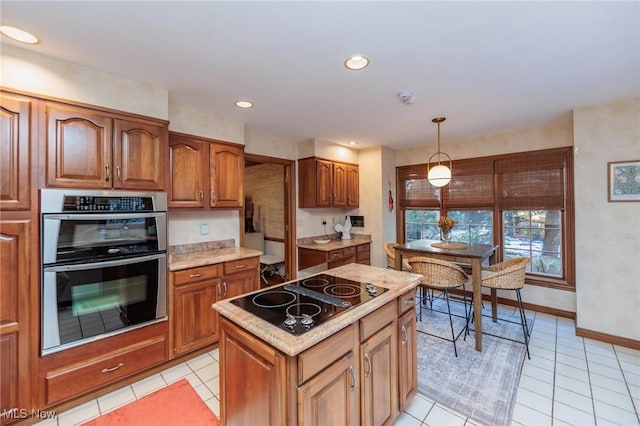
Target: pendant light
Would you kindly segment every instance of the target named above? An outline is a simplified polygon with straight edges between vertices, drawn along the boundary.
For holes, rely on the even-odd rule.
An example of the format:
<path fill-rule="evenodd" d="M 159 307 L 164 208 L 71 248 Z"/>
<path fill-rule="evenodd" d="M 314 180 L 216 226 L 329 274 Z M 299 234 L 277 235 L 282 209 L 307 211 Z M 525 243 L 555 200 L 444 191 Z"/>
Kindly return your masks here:
<path fill-rule="evenodd" d="M 429 158 L 427 166 L 428 174 L 428 180 L 433 186 L 442 187 L 448 184 L 451 180 L 452 161 L 449 155 L 440 151 L 440 123 L 447 119 L 444 117 L 437 117 L 432 119 L 432 122 L 436 123 L 438 128 L 437 147 L 438 151 Z M 441 164 L 441 156 L 445 156 L 448 160 L 448 166 Z M 432 160 L 437 154 L 437 165 L 432 166 Z"/>

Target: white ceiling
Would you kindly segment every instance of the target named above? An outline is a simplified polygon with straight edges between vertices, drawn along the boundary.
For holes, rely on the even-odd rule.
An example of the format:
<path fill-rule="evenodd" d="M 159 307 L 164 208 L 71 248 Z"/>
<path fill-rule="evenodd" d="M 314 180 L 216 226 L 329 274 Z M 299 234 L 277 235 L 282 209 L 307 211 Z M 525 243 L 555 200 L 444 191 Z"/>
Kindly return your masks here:
<path fill-rule="evenodd" d="M 436 141 L 435 115 L 448 117 L 441 126 L 442 142 L 537 126 L 569 114 L 575 108 L 640 96 L 640 2 L 537 2 L 458 2 L 381 2 L 268 2 L 168 2 L 110 2 L 0 1 L 1 22 L 33 31 L 43 42 L 27 49 L 167 88 L 171 101 L 246 123 L 246 130 L 298 141 L 313 138 L 341 143 L 356 139 L 359 147 L 378 145 L 403 148 Z M 345 70 L 342 62 L 352 54 L 364 54 L 371 59 L 371 66 L 358 72 Z M 405 89 L 414 92 L 415 104 L 405 106 L 396 95 Z M 254 101 L 255 108 L 242 111 L 233 105 L 238 98 Z"/>

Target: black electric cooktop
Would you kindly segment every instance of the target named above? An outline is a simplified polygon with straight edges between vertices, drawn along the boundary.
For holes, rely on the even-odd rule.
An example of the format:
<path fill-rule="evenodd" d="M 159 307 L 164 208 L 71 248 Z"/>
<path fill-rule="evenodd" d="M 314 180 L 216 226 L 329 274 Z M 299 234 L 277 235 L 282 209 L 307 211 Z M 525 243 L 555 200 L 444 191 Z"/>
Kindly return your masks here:
<path fill-rule="evenodd" d="M 389 290 L 369 283 L 361 282 L 341 278 L 325 274 L 321 274 L 296 281 L 277 287 L 235 299 L 230 302 L 274 325 L 295 335 L 300 335 L 344 312 L 356 306 L 371 300 Z"/>

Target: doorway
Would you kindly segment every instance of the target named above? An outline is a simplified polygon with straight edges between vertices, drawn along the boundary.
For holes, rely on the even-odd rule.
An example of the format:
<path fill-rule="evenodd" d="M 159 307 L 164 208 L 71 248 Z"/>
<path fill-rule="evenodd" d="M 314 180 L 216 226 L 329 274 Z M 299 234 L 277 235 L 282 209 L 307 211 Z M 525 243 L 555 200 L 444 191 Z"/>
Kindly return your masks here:
<path fill-rule="evenodd" d="M 264 254 L 282 256 L 285 260 L 281 271 L 282 279 L 279 279 L 279 274 L 267 275 L 268 284 L 274 284 L 280 281 L 288 281 L 296 278 L 296 241 L 295 218 L 295 161 L 277 158 L 245 153 L 244 183 L 245 203 L 241 225 L 244 232 L 258 232 L 264 234 Z"/>

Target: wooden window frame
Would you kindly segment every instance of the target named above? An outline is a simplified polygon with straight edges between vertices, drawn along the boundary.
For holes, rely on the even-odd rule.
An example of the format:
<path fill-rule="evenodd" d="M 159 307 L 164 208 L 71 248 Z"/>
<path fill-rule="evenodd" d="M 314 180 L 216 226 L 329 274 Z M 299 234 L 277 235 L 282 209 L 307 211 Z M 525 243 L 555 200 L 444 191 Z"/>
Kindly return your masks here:
<path fill-rule="evenodd" d="M 562 214 L 562 277 L 554 277 L 532 273 L 527 274 L 527 284 L 560 289 L 575 292 L 575 228 L 573 170 L 573 146 L 553 149 L 523 152 L 501 155 L 457 160 L 452 163 L 452 183 L 442 188 L 434 188 L 435 196 L 422 199 L 414 194 L 406 195 L 405 190 L 405 182 L 409 178 L 426 180 L 426 164 L 396 167 L 396 175 L 398 206 L 396 211 L 397 241 L 405 243 L 406 226 L 405 221 L 405 209 L 428 209 L 439 208 L 441 215 L 446 215 L 449 210 L 493 209 L 493 243 L 502 247 L 503 219 L 503 210 L 560 210 Z M 497 261 L 503 261 L 503 249 L 496 252 Z M 467 191 L 468 186 L 456 182 L 473 182 L 474 186 Z M 480 183 L 480 189 L 474 184 Z"/>

